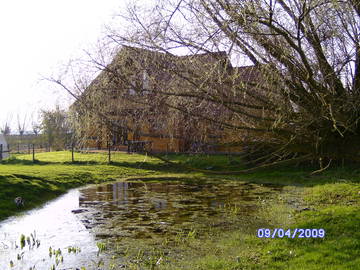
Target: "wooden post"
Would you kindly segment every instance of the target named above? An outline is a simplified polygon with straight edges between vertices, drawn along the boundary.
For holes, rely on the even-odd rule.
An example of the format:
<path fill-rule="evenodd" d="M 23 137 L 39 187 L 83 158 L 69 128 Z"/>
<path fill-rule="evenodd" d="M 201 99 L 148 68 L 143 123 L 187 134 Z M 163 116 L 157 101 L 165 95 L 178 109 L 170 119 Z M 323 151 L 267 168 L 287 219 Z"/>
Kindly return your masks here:
<path fill-rule="evenodd" d="M 35 147 L 33 143 L 32 145 L 32 159 L 34 163 L 35 161 Z"/>
<path fill-rule="evenodd" d="M 109 141 L 108 144 L 108 163 L 111 163 L 111 145 Z"/>
<path fill-rule="evenodd" d="M 74 144 L 73 142 L 71 146 L 72 158 L 72 163 L 74 163 Z"/>
<path fill-rule="evenodd" d="M 0 144 L 0 162 L 3 158 L 3 144 Z"/>

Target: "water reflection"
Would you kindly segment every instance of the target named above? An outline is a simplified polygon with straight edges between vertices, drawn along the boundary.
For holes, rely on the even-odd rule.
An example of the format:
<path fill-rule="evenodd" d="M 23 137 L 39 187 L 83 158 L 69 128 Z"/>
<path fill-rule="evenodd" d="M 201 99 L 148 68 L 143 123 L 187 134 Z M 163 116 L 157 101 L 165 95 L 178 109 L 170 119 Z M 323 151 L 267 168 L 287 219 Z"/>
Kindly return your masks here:
<path fill-rule="evenodd" d="M 173 229 L 173 225 L 177 225 L 203 222 L 204 219 L 219 217 L 225 214 L 228 209 L 236 205 L 236 213 L 244 217 L 252 215 L 256 209 L 255 200 L 279 188 L 276 187 L 265 187 L 244 183 L 235 182 L 198 184 L 190 183 L 158 182 L 138 182 L 121 182 L 85 188 L 80 191 L 79 206 L 89 211 L 78 215 L 86 227 L 91 230 L 99 237 L 125 237 L 150 238 L 155 234 L 176 233 Z"/>
<path fill-rule="evenodd" d="M 121 182 L 87 187 L 80 190 L 73 190 L 40 208 L 27 212 L 22 216 L 12 217 L 0 223 L 0 269 L 9 269 L 9 263 L 12 259 L 16 265 L 13 269 L 28 269 L 35 265 L 37 269 L 49 269 L 55 260 L 49 258 L 48 252 L 49 247 L 60 248 L 66 252 L 66 248 L 70 246 L 76 246 L 81 248 L 81 253 L 77 255 L 71 254 L 64 254 L 64 262 L 59 269 L 84 266 L 92 270 L 91 259 L 96 258 L 96 241 L 104 238 L 117 240 L 125 237 L 129 239 L 141 238 L 146 239 L 171 234 L 176 234 L 178 229 L 189 227 L 194 224 L 219 226 L 225 222 L 222 218 L 231 214 L 246 220 L 250 220 L 256 215 L 258 200 L 279 189 L 278 187 L 269 187 L 237 182 L 211 182 L 199 184 L 183 182 L 147 182 L 136 181 L 132 182 Z M 34 230 L 41 242 L 39 249 L 27 250 L 22 260 L 18 261 L 16 257 L 21 250 L 15 246 L 15 242 L 19 243 L 20 234 L 30 235 Z"/>

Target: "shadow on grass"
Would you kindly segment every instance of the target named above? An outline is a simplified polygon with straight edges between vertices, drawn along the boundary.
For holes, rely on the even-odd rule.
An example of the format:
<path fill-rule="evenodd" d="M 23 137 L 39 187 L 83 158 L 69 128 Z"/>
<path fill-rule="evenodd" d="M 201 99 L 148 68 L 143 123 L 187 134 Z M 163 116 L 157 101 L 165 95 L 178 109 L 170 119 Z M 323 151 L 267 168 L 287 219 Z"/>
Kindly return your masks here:
<path fill-rule="evenodd" d="M 212 174 L 212 172 L 227 170 L 228 172 L 240 170 L 243 168 L 232 168 L 230 171 L 228 167 L 214 166 L 208 169 L 208 173 L 202 171 L 203 176 L 208 179 L 219 180 L 233 180 L 244 181 L 258 184 L 292 186 L 298 186 L 311 187 L 317 185 L 321 185 L 338 182 L 360 183 L 360 168 L 357 166 L 350 165 L 345 167 L 334 167 L 319 174 L 312 175 L 310 174 L 318 168 L 311 166 L 304 166 L 298 167 L 294 166 L 290 167 L 283 167 L 272 169 L 265 169 L 250 173 L 238 174 Z M 190 166 L 192 168 L 204 170 L 204 166 L 196 164 L 192 166 L 188 163 L 174 164 L 161 163 L 157 164 L 144 162 L 112 162 L 111 165 L 116 166 L 137 169 L 151 170 L 164 173 L 196 173 L 196 170 L 185 169 L 182 165 Z"/>
<path fill-rule="evenodd" d="M 272 169 L 266 169 L 246 174 L 234 175 L 224 175 L 223 178 L 231 180 L 241 180 L 256 183 L 266 184 L 271 183 L 280 185 L 293 186 L 313 187 L 313 186 L 329 184 L 342 182 L 347 183 L 352 183 L 356 184 L 360 183 L 360 168 L 357 166 L 350 165 L 343 167 L 334 167 L 326 170 L 318 174 L 310 174 L 319 168 L 309 166 L 299 167 L 294 166 L 292 167 L 283 167 Z"/>
<path fill-rule="evenodd" d="M 202 170 L 202 174 L 209 179 L 225 179 L 251 182 L 264 184 L 271 183 L 279 185 L 298 186 L 310 186 L 319 185 L 337 182 L 344 182 L 360 183 L 360 169 L 358 165 L 350 165 L 343 167 L 339 166 L 335 166 L 319 174 L 311 175 L 312 172 L 318 169 L 314 166 L 307 165 L 282 167 L 269 169 L 263 169 L 255 172 L 243 174 L 231 174 L 231 171 L 240 171 L 244 168 L 237 159 L 235 163 L 232 159 L 207 156 L 193 156 L 179 155 L 177 156 L 167 156 L 172 160 L 180 164 L 172 164 L 160 162 L 141 162 L 113 161 L 109 163 L 102 161 L 87 160 L 70 162 L 69 161 L 61 162 L 35 161 L 35 163 L 30 160 L 17 159 L 15 158 L 2 161 L 2 164 L 27 165 L 31 166 L 36 165 L 54 165 L 93 166 L 97 165 L 121 167 L 124 168 L 154 171 L 162 173 L 197 173 L 196 169 L 207 170 L 208 172 Z M 225 174 L 216 175 L 211 172 L 225 171 L 229 172 Z M 187 169 L 182 165 L 193 168 L 196 170 Z M 44 178 L 42 181 L 47 182 Z M 25 179 L 25 176 L 20 177 Z"/>
<path fill-rule="evenodd" d="M 52 183 L 44 178 L 18 174 L 13 174 L 9 175 L 0 175 L 0 220 L 2 220 L 9 216 L 19 213 L 25 210 L 28 210 L 40 205 L 46 201 L 50 199 L 54 198 L 66 191 L 66 186 L 61 183 Z M 25 207 L 17 207 L 13 200 L 17 197 L 21 197 L 25 199 Z"/>
<path fill-rule="evenodd" d="M 58 162 L 54 162 L 42 161 L 35 159 L 34 161 L 30 160 L 20 159 L 15 158 L 11 158 L 9 159 L 0 161 L 0 164 L 9 165 L 43 165 L 54 164 L 58 164 Z"/>
<path fill-rule="evenodd" d="M 73 165 L 105 165 L 109 166 L 122 167 L 134 169 L 150 170 L 154 171 L 170 173 L 174 173 L 187 172 L 184 168 L 180 166 L 175 164 L 161 163 L 137 162 L 131 162 L 121 161 L 123 162 L 115 161 L 108 162 L 90 161 L 76 161 L 72 162 L 64 162 L 60 164 Z"/>
<path fill-rule="evenodd" d="M 110 165 L 118 167 L 125 167 L 133 169 L 153 170 L 154 171 L 170 173 L 173 173 L 188 172 L 181 167 L 181 166 L 163 163 L 158 163 L 138 162 L 112 162 L 108 165 Z"/>
<path fill-rule="evenodd" d="M 78 161 L 70 162 L 72 161 L 67 161 L 65 162 L 61 162 L 61 164 L 72 165 L 102 165 L 106 164 L 104 162 L 92 161 Z"/>
<path fill-rule="evenodd" d="M 187 172 L 180 166 L 163 163 L 134 162 L 123 162 L 113 161 L 109 163 L 102 161 L 95 161 L 91 160 L 87 161 L 73 161 L 75 162 L 67 161 L 63 162 L 55 161 L 46 161 L 34 160 L 36 161 L 14 158 L 1 161 L 0 164 L 7 165 L 24 165 L 28 166 L 39 165 L 43 166 L 46 165 L 62 165 L 85 166 L 89 165 L 93 166 L 96 165 L 100 166 L 103 165 L 107 166 L 124 167 L 133 169 L 137 169 L 157 171 L 161 172 L 172 173 Z"/>

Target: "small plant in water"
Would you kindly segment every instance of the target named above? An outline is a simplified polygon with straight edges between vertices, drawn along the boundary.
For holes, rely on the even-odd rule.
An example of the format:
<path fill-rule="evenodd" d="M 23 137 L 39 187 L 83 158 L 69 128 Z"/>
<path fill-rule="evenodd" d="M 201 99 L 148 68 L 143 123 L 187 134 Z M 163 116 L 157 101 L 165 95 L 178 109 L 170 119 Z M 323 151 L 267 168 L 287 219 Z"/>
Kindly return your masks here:
<path fill-rule="evenodd" d="M 102 267 L 103 265 L 104 267 L 104 263 L 103 259 L 98 260 L 97 262 L 93 260 L 94 265 L 98 268 Z"/>
<path fill-rule="evenodd" d="M 24 256 L 24 253 L 26 252 L 21 252 L 23 253 L 17 254 L 17 260 L 22 260 Z"/>
<path fill-rule="evenodd" d="M 30 236 L 26 236 L 23 234 L 21 234 L 20 239 L 20 248 L 23 249 L 26 245 L 27 244 L 30 250 L 31 249 L 35 247 L 38 248 L 40 245 L 40 240 L 36 238 L 36 233 L 34 230 L 34 233 L 31 233 Z M 17 245 L 16 246 L 17 248 Z"/>
<path fill-rule="evenodd" d="M 64 259 L 62 255 L 62 252 L 60 248 L 56 249 L 53 249 L 50 245 L 49 250 L 49 256 L 51 259 L 53 255 L 54 256 L 55 262 L 55 264 L 51 267 L 55 266 L 53 267 L 60 265 L 58 264 L 63 263 Z"/>
<path fill-rule="evenodd" d="M 36 231 L 33 231 L 35 232 L 30 234 L 30 235 L 32 242 L 32 247 L 36 246 L 37 249 L 40 245 L 40 240 L 36 238 Z M 30 244 L 29 245 L 30 247 Z"/>
<path fill-rule="evenodd" d="M 23 249 L 27 244 L 29 248 L 29 250 L 35 247 L 38 248 L 40 245 L 40 240 L 36 239 L 36 233 L 35 230 L 33 234 L 32 232 L 29 237 L 23 234 L 20 235 L 20 248 Z M 16 258 L 18 261 L 23 260 L 25 253 L 25 251 L 22 252 L 17 254 L 16 257 Z M 9 264 L 11 269 L 12 268 L 15 266 L 15 265 L 13 260 L 10 260 Z M 35 264 L 34 266 L 29 268 L 29 270 L 35 270 Z M 15 241 L 15 248 L 17 249 L 19 247 Z"/>
<path fill-rule="evenodd" d="M 106 244 L 106 243 L 101 242 L 97 242 L 96 244 L 98 248 L 98 252 L 97 255 L 100 256 L 98 255 L 107 249 Z"/>
<path fill-rule="evenodd" d="M 24 248 L 26 243 L 25 240 L 25 235 L 21 234 L 20 239 L 20 246 L 22 250 Z"/>
<path fill-rule="evenodd" d="M 174 241 L 175 239 L 175 242 L 179 244 L 179 243 L 183 243 L 184 241 L 184 235 L 183 231 L 178 231 L 176 235 Z"/>
<path fill-rule="evenodd" d="M 150 268 L 151 270 L 155 269 L 156 266 L 160 265 L 163 260 L 164 254 L 165 253 L 161 250 L 156 249 L 154 248 L 151 253 L 149 257 L 144 261 L 144 264 Z"/>
<path fill-rule="evenodd" d="M 190 239 L 195 239 L 197 235 L 197 233 L 196 229 L 193 229 L 189 231 L 187 237 Z"/>
<path fill-rule="evenodd" d="M 225 211 L 227 213 L 232 216 L 235 216 L 239 214 L 240 210 L 240 209 L 237 204 L 234 204 L 229 203 L 225 204 L 223 208 Z"/>
<path fill-rule="evenodd" d="M 81 252 L 81 249 L 78 247 L 69 246 L 67 249 L 68 249 L 68 253 L 71 254 L 72 253 L 76 254 Z"/>

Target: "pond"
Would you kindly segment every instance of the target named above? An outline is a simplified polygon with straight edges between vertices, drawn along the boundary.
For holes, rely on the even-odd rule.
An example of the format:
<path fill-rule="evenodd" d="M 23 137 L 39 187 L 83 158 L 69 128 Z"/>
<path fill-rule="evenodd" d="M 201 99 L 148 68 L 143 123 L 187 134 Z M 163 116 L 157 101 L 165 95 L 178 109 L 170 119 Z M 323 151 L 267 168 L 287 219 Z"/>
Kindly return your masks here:
<path fill-rule="evenodd" d="M 38 269 L 49 269 L 53 265 L 59 264 L 56 269 L 64 269 L 86 267 L 94 270 L 94 265 L 102 259 L 107 264 L 110 260 L 110 252 L 104 252 L 98 256 L 99 247 L 97 243 L 104 241 L 125 245 L 124 239 L 133 240 L 160 238 L 178 234 L 180 231 L 189 230 L 195 226 L 197 229 L 208 226 L 227 226 L 223 215 L 230 213 L 236 217 L 239 225 L 247 226 L 247 221 L 252 220 L 256 215 L 259 203 L 258 202 L 274 193 L 280 192 L 282 187 L 258 185 L 240 182 L 222 181 L 202 181 L 198 182 L 182 181 L 171 179 L 161 179 L 161 181 L 130 181 L 88 186 L 80 189 L 73 190 L 40 208 L 29 211 L 20 216 L 12 217 L 0 223 L 0 269 L 27 269 L 34 266 Z M 25 241 L 25 247 L 21 249 L 20 234 L 31 237 Z M 49 247 L 53 250 L 61 249 L 61 254 L 49 256 Z M 122 259 L 117 256 L 117 265 L 123 263 Z M 14 263 L 14 268 L 10 268 L 10 260 Z M 36 240 L 40 241 L 40 245 L 36 244 Z M 74 252 L 68 253 L 69 248 Z"/>

